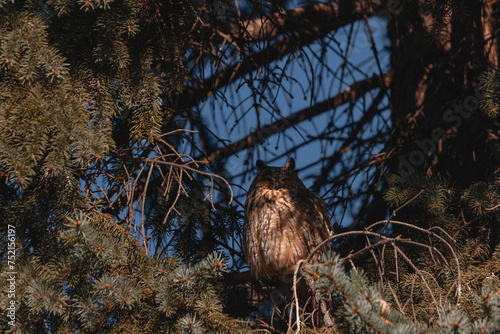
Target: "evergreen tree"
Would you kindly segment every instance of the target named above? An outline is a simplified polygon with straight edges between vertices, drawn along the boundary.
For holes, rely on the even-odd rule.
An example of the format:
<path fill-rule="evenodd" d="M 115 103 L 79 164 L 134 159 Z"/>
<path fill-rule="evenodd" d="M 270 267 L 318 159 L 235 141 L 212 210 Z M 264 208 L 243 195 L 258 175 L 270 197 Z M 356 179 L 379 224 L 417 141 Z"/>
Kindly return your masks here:
<path fill-rule="evenodd" d="M 498 2 L 364 0 L 297 3 L 293 2 L 166 0 L 79 1 L 67 0 L 16 1 L 0 0 L 0 198 L 1 310 L 0 331 L 23 333 L 117 333 L 237 333 L 255 330 L 316 332 L 439 333 L 499 332 L 500 253 L 498 164 L 500 157 L 498 114 Z M 301 263 L 297 275 L 318 291 L 313 307 L 298 304 L 297 298 L 283 295 L 266 282 L 251 282 L 243 258 L 241 236 L 243 192 L 239 186 L 255 175 L 254 161 L 259 157 L 275 160 L 321 146 L 313 160 L 297 159 L 301 178 L 314 181 L 313 188 L 327 199 L 334 222 L 344 225 L 331 239 L 335 252 L 325 257 L 323 264 Z M 327 306 L 335 317 L 335 329 L 316 328 L 315 314 L 324 313 Z M 236 153 L 243 168 L 233 168 Z M 384 26 L 382 38 L 375 28 L 379 23 Z"/>
<path fill-rule="evenodd" d="M 236 332 L 245 331 L 246 322 L 232 319 L 222 313 L 220 276 L 226 271 L 227 262 L 222 255 L 211 251 L 190 264 L 168 254 L 150 256 L 147 243 L 142 246 L 127 227 L 125 218 L 107 202 L 111 198 L 91 196 L 95 189 L 113 183 L 123 183 L 122 164 L 137 164 L 140 157 L 146 158 L 151 152 L 142 148 L 145 142 L 172 147 L 169 152 L 180 156 L 161 133 L 162 121 L 168 121 L 169 110 L 162 105 L 161 90 L 175 91 L 181 89 L 183 83 L 182 56 L 190 22 L 193 18 L 191 5 L 165 2 L 95 2 L 81 3 L 72 1 L 42 2 L 2 1 L 0 16 L 0 112 L 1 200 L 2 267 L 1 281 L 11 283 L 2 285 L 1 309 L 12 317 L 0 317 L 1 332 L 34 333 L 68 333 L 77 331 L 89 333 L 164 333 Z M 170 70 L 167 74 L 155 72 L 152 63 L 161 58 Z M 167 19 L 185 21 L 185 27 L 171 24 Z"/>

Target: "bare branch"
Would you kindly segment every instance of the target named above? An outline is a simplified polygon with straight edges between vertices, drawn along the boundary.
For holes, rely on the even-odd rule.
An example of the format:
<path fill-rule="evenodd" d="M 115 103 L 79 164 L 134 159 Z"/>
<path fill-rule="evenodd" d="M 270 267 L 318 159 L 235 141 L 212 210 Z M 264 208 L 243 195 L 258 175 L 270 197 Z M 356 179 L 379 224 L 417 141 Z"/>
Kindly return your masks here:
<path fill-rule="evenodd" d="M 196 160 L 203 162 L 213 162 L 232 155 L 238 152 L 253 146 L 271 136 L 282 131 L 286 128 L 291 127 L 305 120 L 308 120 L 322 113 L 351 101 L 358 99 L 372 89 L 390 84 L 392 77 L 392 72 L 387 72 L 381 79 L 378 75 L 353 84 L 350 88 L 332 98 L 300 111 L 294 114 L 276 121 L 269 125 L 265 126 L 242 139 L 239 140 L 230 145 L 216 151 L 204 158 L 201 157 Z"/>
<path fill-rule="evenodd" d="M 276 12 L 266 16 L 261 16 L 251 19 L 239 22 L 225 22 L 214 27 L 235 40 L 241 41 L 252 42 L 266 40 L 273 40 L 281 34 L 302 32 L 303 34 L 319 36 L 325 31 L 330 31 L 346 25 L 362 18 L 367 15 L 381 10 L 381 1 L 375 1 L 360 0 L 347 2 L 339 1 L 334 1 L 323 3 L 315 3 L 302 7 L 287 11 Z M 210 27 L 206 25 L 200 29 L 200 33 L 208 35 L 210 32 Z M 221 41 L 215 40 L 216 43 Z"/>
<path fill-rule="evenodd" d="M 239 23 L 225 23 L 220 26 L 211 27 L 208 25 L 204 26 L 205 34 L 210 35 L 211 45 L 227 42 L 238 45 L 251 42 L 276 40 L 276 41 L 262 51 L 243 56 L 242 61 L 227 67 L 217 73 L 213 77 L 203 80 L 197 87 L 187 87 L 183 94 L 177 100 L 176 109 L 183 110 L 193 107 L 222 87 L 242 77 L 311 43 L 326 36 L 329 32 L 361 19 L 381 9 L 379 1 L 362 1 L 352 2 L 339 2 L 319 3 L 299 8 L 283 13 L 275 13 L 270 16 L 266 16 Z M 222 34 L 215 34 L 221 38 L 213 41 L 213 29 L 220 30 Z"/>

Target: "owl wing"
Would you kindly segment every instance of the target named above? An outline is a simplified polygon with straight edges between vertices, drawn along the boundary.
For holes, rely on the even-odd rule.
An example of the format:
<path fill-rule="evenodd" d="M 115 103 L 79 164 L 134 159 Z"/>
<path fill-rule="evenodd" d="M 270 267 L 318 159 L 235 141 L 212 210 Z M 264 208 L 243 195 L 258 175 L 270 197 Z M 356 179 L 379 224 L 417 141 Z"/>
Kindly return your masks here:
<path fill-rule="evenodd" d="M 326 203 L 319 196 L 312 192 L 311 192 L 304 206 L 303 230 L 304 232 L 303 238 L 308 247 L 309 252 L 311 252 L 321 243 L 329 237 L 331 229 L 330 230 L 329 223 L 330 219 Z M 318 254 L 322 253 L 321 250 Z"/>

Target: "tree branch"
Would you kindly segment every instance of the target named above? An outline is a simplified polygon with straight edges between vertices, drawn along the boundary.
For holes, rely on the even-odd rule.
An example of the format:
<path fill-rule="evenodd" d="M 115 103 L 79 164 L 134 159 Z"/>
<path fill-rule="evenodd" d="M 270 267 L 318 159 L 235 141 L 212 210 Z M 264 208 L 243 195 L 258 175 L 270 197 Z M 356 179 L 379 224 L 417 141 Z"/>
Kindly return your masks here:
<path fill-rule="evenodd" d="M 216 25 L 215 29 L 232 38 L 231 42 L 237 40 L 240 42 L 255 42 L 265 40 L 271 40 L 276 38 L 281 34 L 300 31 L 305 34 L 312 35 L 321 35 L 323 31 L 329 31 L 333 30 L 362 18 L 368 13 L 377 11 L 381 9 L 381 1 L 357 0 L 359 1 L 334 1 L 323 3 L 315 3 L 302 7 L 287 11 L 275 12 L 269 15 L 264 15 L 251 19 L 239 22 L 224 22 Z M 210 36 L 212 32 L 210 25 L 205 25 L 200 29 L 200 33 Z M 214 40 L 222 44 L 223 38 L 218 37 Z"/>
<path fill-rule="evenodd" d="M 326 36 L 333 30 L 366 17 L 367 13 L 374 13 L 376 9 L 380 9 L 379 2 L 362 0 L 356 2 L 344 1 L 339 3 L 335 2 L 313 4 L 282 13 L 275 13 L 266 17 L 260 17 L 246 21 L 226 23 L 222 26 L 214 28 L 220 32 L 214 41 L 213 28 L 207 25 L 200 33 L 209 36 L 214 45 L 228 42 L 237 45 L 265 40 L 270 41 L 277 40 L 261 52 L 243 56 L 243 60 L 226 68 L 194 87 L 187 87 L 182 95 L 177 98 L 176 110 L 184 110 L 193 107 L 222 87 L 272 62 L 280 59 L 290 53 Z"/>
<path fill-rule="evenodd" d="M 312 118 L 322 113 L 344 104 L 350 101 L 356 100 L 371 90 L 383 86 L 387 87 L 390 83 L 392 78 L 392 72 L 388 72 L 381 76 L 377 75 L 362 81 L 354 83 L 350 88 L 332 98 L 297 112 L 289 116 L 276 121 L 269 125 L 263 127 L 259 130 L 254 132 L 234 143 L 211 153 L 207 157 L 196 159 L 202 161 L 207 161 L 211 163 L 230 156 L 238 152 L 248 148 L 287 128 L 295 125 L 301 122 Z"/>

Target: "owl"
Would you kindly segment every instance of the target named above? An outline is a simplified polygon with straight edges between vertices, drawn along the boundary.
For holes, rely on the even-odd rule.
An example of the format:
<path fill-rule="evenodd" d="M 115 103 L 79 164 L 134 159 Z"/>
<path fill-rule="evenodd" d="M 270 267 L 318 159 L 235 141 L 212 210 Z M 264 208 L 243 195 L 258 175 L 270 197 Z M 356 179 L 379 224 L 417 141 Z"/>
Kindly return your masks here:
<path fill-rule="evenodd" d="M 291 157 L 287 162 L 285 167 L 269 167 L 261 160 L 257 161 L 257 166 L 259 173 L 250 186 L 245 204 L 244 243 L 246 259 L 251 269 L 252 276 L 256 279 L 281 279 L 292 272 L 297 262 L 308 257 L 312 250 L 329 236 L 329 217 L 325 202 L 315 193 L 307 189 L 295 172 L 295 160 Z M 313 259 L 318 261 L 319 253 Z"/>

